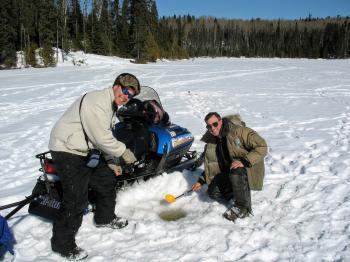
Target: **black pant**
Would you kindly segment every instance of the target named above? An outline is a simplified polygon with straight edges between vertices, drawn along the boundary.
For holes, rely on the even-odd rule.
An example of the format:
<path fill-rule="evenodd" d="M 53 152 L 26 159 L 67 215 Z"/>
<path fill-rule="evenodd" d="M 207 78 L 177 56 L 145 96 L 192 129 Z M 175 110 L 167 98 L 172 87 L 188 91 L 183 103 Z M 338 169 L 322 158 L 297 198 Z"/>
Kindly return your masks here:
<path fill-rule="evenodd" d="M 114 213 L 116 193 L 115 190 L 115 174 L 102 162 L 95 170 L 85 167 L 85 157 L 63 152 L 51 152 L 51 153 L 54 164 L 61 181 L 63 193 L 63 197 L 60 212 L 60 216 L 53 224 L 53 234 L 51 240 L 52 250 L 61 253 L 66 253 L 76 247 L 75 239 L 75 235 L 80 227 L 82 222 L 83 211 L 88 203 L 88 189 L 89 183 L 97 197 L 95 219 L 96 223 L 107 223 L 114 219 L 115 215 Z"/>
<path fill-rule="evenodd" d="M 115 213 L 116 197 L 116 177 L 113 171 L 102 161 L 100 165 L 96 169 L 93 174 L 90 178 L 89 186 L 94 196 L 96 207 L 94 218 L 96 224 L 106 224 L 112 221 L 116 217 Z"/>
<path fill-rule="evenodd" d="M 207 194 L 208 192 L 209 197 L 220 202 L 226 202 L 233 197 L 235 201 L 235 205 L 241 208 L 245 208 L 251 211 L 251 195 L 249 186 L 248 181 L 247 172 L 245 168 L 238 168 L 236 169 L 232 169 L 227 173 L 221 173 L 215 176 L 211 183 L 209 184 Z"/>

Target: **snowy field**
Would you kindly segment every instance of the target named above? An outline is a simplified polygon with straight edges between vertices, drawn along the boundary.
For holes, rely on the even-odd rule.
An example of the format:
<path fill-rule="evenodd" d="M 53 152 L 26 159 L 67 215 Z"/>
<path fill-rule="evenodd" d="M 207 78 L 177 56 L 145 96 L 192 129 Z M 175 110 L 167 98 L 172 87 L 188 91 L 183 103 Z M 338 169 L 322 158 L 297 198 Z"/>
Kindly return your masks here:
<path fill-rule="evenodd" d="M 56 68 L 0 71 L 0 206 L 21 200 L 30 194 L 38 176 L 39 161 L 33 156 L 46 150 L 51 129 L 58 118 L 74 100 L 85 92 L 111 85 L 119 73 L 130 72 L 138 76 L 142 84 L 153 87 L 158 91 L 163 103 L 173 122 L 188 128 L 196 138 L 192 148 L 198 151 L 203 151 L 203 145 L 199 140 L 206 128 L 202 118 L 210 111 L 217 111 L 222 114 L 240 113 L 247 125 L 260 133 L 268 141 L 269 153 L 266 159 L 266 176 L 263 191 L 252 193 L 254 216 L 232 223 L 222 218 L 225 207 L 207 198 L 204 188 L 198 193 L 180 199 L 170 206 L 161 205 L 160 200 L 168 193 L 177 195 L 189 188 L 195 182 L 203 167 L 194 172 L 187 171 L 168 174 L 126 188 L 117 195 L 116 213 L 129 219 L 129 226 L 120 230 L 94 228 L 92 214 L 86 215 L 77 237 L 77 244 L 89 252 L 88 261 L 308 261 L 350 261 L 350 60 L 264 59 L 214 59 L 208 58 L 170 62 L 166 61 L 145 65 L 135 65 L 124 59 L 87 55 L 86 60 L 87 65 L 75 66 L 66 63 Z M 62 261 L 61 257 L 51 252 L 50 243 L 52 225 L 48 222 L 28 214 L 26 206 L 8 221 L 16 239 L 15 256 L 8 254 L 4 257 L 4 261 Z M 161 219 L 158 214 L 169 209 L 180 209 L 186 213 L 186 217 L 170 223 Z M 5 216 L 9 209 L 1 212 Z"/>

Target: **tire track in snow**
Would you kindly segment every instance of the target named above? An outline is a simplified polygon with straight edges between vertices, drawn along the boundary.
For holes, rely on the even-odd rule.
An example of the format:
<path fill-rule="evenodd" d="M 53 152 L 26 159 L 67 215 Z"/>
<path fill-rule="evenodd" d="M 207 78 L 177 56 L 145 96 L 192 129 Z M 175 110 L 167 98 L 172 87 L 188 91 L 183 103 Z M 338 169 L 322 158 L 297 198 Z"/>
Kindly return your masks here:
<path fill-rule="evenodd" d="M 283 68 L 274 68 L 262 70 L 248 70 L 248 72 L 232 74 L 226 74 L 217 76 L 209 77 L 203 77 L 190 80 L 186 80 L 169 83 L 168 82 L 167 87 L 173 87 L 192 84 L 207 83 L 211 81 L 223 80 L 233 78 L 241 77 L 250 75 L 270 73 L 280 71 L 286 71 L 299 69 L 296 67 L 285 67 Z"/>
<path fill-rule="evenodd" d="M 4 91 L 22 90 L 20 91 L 23 92 L 23 90 L 29 89 L 30 92 L 35 91 L 36 91 L 39 89 L 45 89 L 45 91 L 48 87 L 63 86 L 68 86 L 72 85 L 75 86 L 79 86 L 82 84 L 92 84 L 92 85 L 97 82 L 104 82 L 107 80 L 103 79 L 99 79 L 101 80 L 93 80 L 83 81 L 67 82 L 63 82 L 48 84 L 33 85 L 19 86 L 12 87 L 6 88 L 0 88 L 0 95 L 8 95 L 7 93 L 3 94 L 1 93 Z"/>
<path fill-rule="evenodd" d="M 266 68 L 260 68 L 262 69 L 257 68 L 253 70 L 251 69 L 245 69 L 225 70 L 221 70 L 215 71 L 203 72 L 187 73 L 187 70 L 185 71 L 186 73 L 177 74 L 169 73 L 171 74 L 166 74 L 167 78 L 175 77 L 177 78 L 181 78 L 185 77 L 192 76 L 195 78 L 198 78 L 198 76 L 204 77 L 203 76 L 217 75 L 233 73 L 250 73 L 253 71 L 258 73 L 259 72 L 265 73 L 266 72 Z M 270 68 L 268 69 L 272 71 L 277 70 L 277 71 L 281 69 L 281 67 L 273 67 L 275 68 Z M 153 78 L 153 76 L 147 76 L 146 74 L 141 76 L 144 78 Z M 299 69 L 296 67 L 289 67 L 289 69 Z"/>

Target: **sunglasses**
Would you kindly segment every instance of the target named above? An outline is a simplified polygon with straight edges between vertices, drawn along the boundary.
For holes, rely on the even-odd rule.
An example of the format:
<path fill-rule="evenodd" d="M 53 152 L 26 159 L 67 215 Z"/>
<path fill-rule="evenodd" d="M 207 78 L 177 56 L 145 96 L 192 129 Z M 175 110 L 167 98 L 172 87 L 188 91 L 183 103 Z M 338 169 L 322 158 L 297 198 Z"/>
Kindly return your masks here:
<path fill-rule="evenodd" d="M 217 128 L 219 123 L 217 122 L 215 122 L 211 124 L 207 124 L 206 127 L 209 131 L 210 130 L 214 127 L 216 128 L 216 126 Z"/>
<path fill-rule="evenodd" d="M 128 96 L 129 101 L 132 97 L 133 98 L 134 95 L 129 92 L 129 88 L 127 87 L 122 87 L 122 89 L 121 89 L 123 94 Z"/>

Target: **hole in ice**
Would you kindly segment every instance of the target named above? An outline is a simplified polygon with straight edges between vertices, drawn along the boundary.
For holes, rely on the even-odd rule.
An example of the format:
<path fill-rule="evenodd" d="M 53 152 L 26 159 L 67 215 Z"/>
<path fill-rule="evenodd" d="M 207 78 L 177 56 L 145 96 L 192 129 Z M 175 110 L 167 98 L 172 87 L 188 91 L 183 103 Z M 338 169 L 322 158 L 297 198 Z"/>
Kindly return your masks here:
<path fill-rule="evenodd" d="M 164 211 L 163 211 L 159 213 L 159 216 L 162 220 L 167 221 L 175 221 L 180 219 L 186 217 L 187 213 L 182 209 L 169 209 Z"/>

